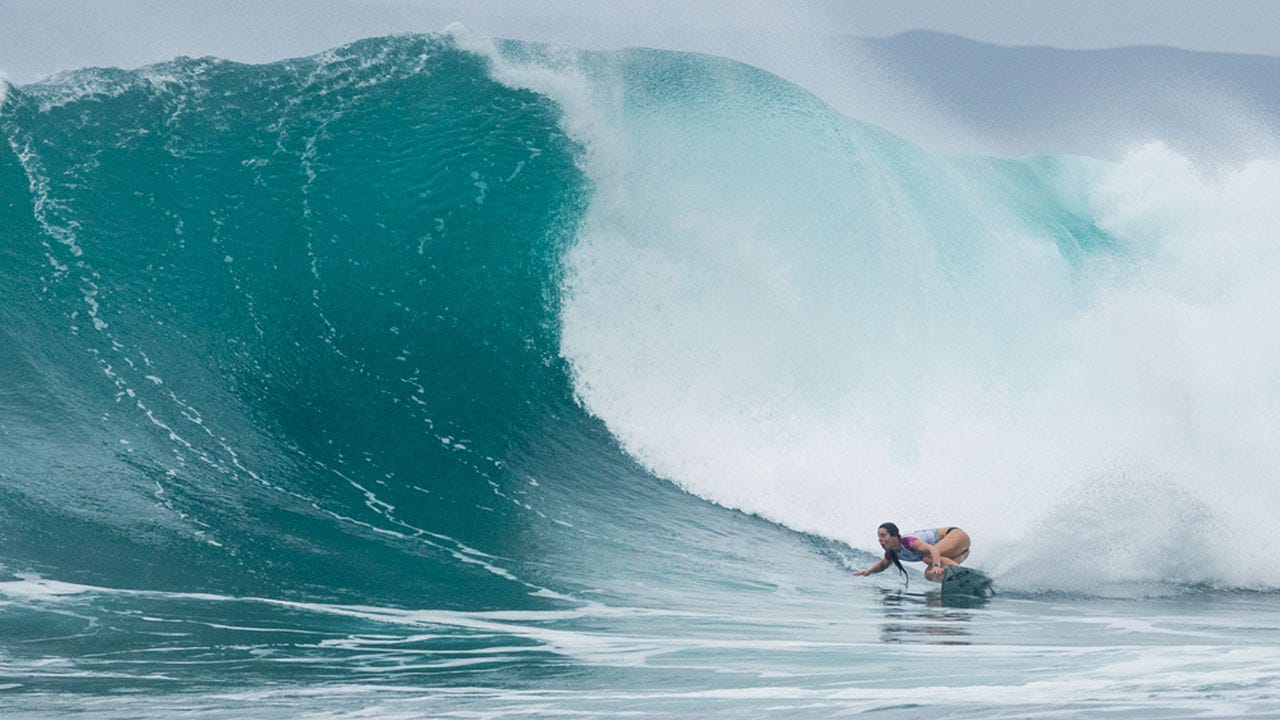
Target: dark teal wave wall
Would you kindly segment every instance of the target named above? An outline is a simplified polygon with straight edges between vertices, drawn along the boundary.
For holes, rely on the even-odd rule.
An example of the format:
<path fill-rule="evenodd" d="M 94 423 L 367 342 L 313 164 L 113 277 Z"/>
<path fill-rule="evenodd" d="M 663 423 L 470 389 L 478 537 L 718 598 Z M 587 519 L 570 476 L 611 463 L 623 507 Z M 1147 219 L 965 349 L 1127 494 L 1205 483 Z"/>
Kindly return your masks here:
<path fill-rule="evenodd" d="M 362 42 L 316 57 L 261 66 L 188 58 L 138 71 L 87 70 L 10 92 L 0 117 L 7 146 L 0 161 L 5 398 L 2 554 L 105 584 L 156 584 L 249 593 L 313 585 L 335 593 L 386 588 L 474 605 L 528 590 L 493 571 L 479 549 L 500 557 L 519 555 L 522 495 L 537 471 L 527 463 L 559 418 L 592 425 L 574 405 L 556 345 L 556 266 L 588 192 L 550 101 L 489 81 L 482 61 L 437 39 L 405 37 Z M 475 582 L 460 592 L 459 573 Z"/>
<path fill-rule="evenodd" d="M 543 607 L 566 596 L 693 592 L 703 583 L 757 576 L 761 556 L 776 561 L 798 547 L 780 527 L 697 500 L 640 467 L 577 401 L 559 346 L 561 263 L 594 190 L 580 168 L 582 150 L 561 131 L 559 109 L 550 99 L 493 82 L 485 60 L 438 37 L 404 36 L 363 41 L 316 56 L 259 66 L 186 58 L 134 71 L 87 69 L 8 91 L 0 113 L 0 446 L 0 568 L 96 586 L 468 609 Z"/>

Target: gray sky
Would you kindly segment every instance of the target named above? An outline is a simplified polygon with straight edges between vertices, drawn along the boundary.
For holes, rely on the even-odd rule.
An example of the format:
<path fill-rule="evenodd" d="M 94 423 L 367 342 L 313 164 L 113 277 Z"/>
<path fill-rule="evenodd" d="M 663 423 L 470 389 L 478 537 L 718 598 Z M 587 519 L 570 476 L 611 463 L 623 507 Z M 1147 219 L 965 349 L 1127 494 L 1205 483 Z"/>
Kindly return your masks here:
<path fill-rule="evenodd" d="M 943 31 L 997 44 L 1090 48 L 1162 44 L 1185 49 L 1280 55 L 1280 0 L 918 0 L 744 0 L 712 2 L 579 0 L 496 1 L 492 0 L 149 0 L 0 0 L 0 72 L 16 83 L 25 83 L 58 70 L 89 65 L 132 67 L 180 55 L 212 55 L 253 63 L 312 53 L 359 38 L 401 32 L 434 32 L 457 20 L 484 34 L 595 47 L 638 45 L 712 52 L 748 59 L 760 53 L 752 45 L 786 46 L 809 37 L 842 35 L 883 36 L 914 29 Z"/>

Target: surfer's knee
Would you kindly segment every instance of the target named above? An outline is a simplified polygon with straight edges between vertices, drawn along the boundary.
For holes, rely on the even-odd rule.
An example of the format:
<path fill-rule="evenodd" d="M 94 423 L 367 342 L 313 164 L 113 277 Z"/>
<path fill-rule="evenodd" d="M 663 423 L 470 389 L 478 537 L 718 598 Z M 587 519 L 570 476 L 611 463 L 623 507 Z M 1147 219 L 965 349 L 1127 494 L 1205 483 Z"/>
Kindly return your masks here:
<path fill-rule="evenodd" d="M 961 529 L 957 528 L 952 528 L 937 544 L 940 553 L 945 556 L 954 559 L 962 557 L 967 554 L 970 546 L 970 539 L 967 533 Z"/>
<path fill-rule="evenodd" d="M 947 539 L 951 539 L 954 537 L 955 547 L 962 549 L 967 551 L 971 543 L 971 538 L 964 530 L 957 528 L 947 534 Z"/>

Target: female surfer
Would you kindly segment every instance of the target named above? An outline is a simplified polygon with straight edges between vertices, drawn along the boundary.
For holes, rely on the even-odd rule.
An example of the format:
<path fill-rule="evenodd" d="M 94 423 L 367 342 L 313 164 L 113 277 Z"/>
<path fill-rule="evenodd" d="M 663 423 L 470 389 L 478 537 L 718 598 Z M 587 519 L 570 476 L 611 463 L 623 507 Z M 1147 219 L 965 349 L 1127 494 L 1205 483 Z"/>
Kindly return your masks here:
<path fill-rule="evenodd" d="M 863 576 L 883 571 L 892 563 L 906 576 L 901 560 L 926 562 L 928 566 L 925 571 L 925 578 L 937 582 L 942 581 L 946 565 L 960 565 L 969 554 L 970 539 L 966 532 L 956 527 L 936 528 L 915 531 L 905 536 L 901 535 L 896 524 L 886 522 L 878 527 L 878 541 L 885 552 L 885 556 L 870 568 L 857 572 L 855 576 Z"/>

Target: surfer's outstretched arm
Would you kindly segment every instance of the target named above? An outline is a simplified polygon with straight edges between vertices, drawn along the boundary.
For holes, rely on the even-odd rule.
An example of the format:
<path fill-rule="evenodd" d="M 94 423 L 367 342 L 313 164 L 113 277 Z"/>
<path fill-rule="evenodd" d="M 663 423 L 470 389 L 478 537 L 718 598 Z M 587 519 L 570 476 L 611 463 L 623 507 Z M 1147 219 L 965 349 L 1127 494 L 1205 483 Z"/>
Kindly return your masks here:
<path fill-rule="evenodd" d="M 890 562 L 883 558 L 868 569 L 856 572 L 854 576 L 865 576 L 870 574 L 882 572 L 884 570 L 888 567 L 889 563 Z"/>

